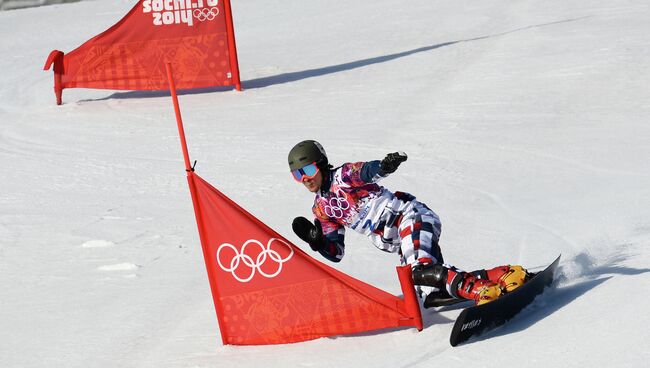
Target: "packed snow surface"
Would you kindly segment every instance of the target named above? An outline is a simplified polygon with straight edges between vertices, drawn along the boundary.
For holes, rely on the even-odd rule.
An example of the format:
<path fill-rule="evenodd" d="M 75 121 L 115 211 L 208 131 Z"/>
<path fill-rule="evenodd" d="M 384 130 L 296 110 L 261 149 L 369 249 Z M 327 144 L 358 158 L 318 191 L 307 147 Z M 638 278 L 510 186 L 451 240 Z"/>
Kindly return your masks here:
<path fill-rule="evenodd" d="M 293 217 L 310 215 L 312 195 L 290 178 L 286 161 L 288 150 L 299 141 L 313 138 L 323 143 L 333 163 L 379 159 L 389 152 L 406 151 L 410 159 L 382 184 L 390 189 L 411 192 L 442 216 L 442 244 L 445 260 L 466 270 L 515 262 L 538 271 L 562 253 L 558 282 L 521 315 L 502 328 L 454 349 L 447 342 L 458 308 L 424 311 L 425 330 L 406 329 L 320 339 L 291 345 L 239 347 L 221 344 L 200 246 L 169 94 L 75 89 L 64 91 L 64 106 L 55 106 L 52 74 L 41 70 L 51 49 L 70 51 L 118 21 L 136 2 L 132 0 L 82 2 L 0 13 L 0 166 L 0 352 L 2 368 L 76 367 L 356 367 L 648 367 L 650 332 L 650 130 L 650 3 L 646 0 L 396 1 L 360 0 L 338 3 L 322 0 L 232 1 L 244 91 L 195 91 L 180 95 L 191 158 L 199 161 L 196 172 L 286 237 L 309 250 L 290 230 Z M 348 231 L 346 257 L 334 267 L 395 294 L 400 293 L 394 269 L 398 257 L 378 251 L 364 238 Z"/>

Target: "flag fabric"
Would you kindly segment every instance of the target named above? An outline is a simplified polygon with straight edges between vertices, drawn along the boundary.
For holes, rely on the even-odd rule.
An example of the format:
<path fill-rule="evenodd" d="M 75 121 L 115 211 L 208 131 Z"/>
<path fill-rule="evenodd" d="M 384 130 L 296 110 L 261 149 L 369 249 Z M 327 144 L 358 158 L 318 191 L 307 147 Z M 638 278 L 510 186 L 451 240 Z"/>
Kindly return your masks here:
<path fill-rule="evenodd" d="M 399 298 L 358 280 L 317 261 L 249 213 L 193 172 L 189 172 L 188 176 L 197 222 L 223 343 L 241 345 L 279 344 L 303 341 L 322 337 L 404 326 L 412 326 L 422 329 L 422 319 L 413 288 L 409 267 L 397 268 L 405 299 Z"/>
<path fill-rule="evenodd" d="M 240 90 L 240 84 L 234 34 L 229 0 L 140 0 L 118 23 L 66 54 L 57 50 L 52 51 L 45 64 L 45 71 L 53 67 L 55 75 L 55 91 L 57 95 L 57 103 L 61 103 L 61 91 L 66 88 L 86 88 L 128 90 L 165 90 L 169 88 L 164 63 L 171 62 L 174 66 L 177 89 L 190 89 L 223 86 L 234 86 Z"/>

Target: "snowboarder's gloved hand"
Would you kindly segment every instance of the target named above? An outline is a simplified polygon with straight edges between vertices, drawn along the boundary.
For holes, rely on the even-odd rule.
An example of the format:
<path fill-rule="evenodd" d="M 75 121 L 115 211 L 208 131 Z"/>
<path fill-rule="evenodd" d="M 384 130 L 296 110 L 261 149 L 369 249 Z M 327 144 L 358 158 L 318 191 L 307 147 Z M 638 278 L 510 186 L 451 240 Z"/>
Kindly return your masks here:
<path fill-rule="evenodd" d="M 323 239 L 322 227 L 319 220 L 314 220 L 314 225 L 307 219 L 303 217 L 296 217 L 293 221 L 292 226 L 294 233 L 304 241 L 307 242 L 314 251 L 319 251 L 322 247 L 324 242 Z"/>
<path fill-rule="evenodd" d="M 401 163 L 407 160 L 407 155 L 403 152 L 393 152 L 395 153 L 390 153 L 381 161 L 380 166 L 381 169 L 384 173 L 389 174 L 395 172 Z"/>

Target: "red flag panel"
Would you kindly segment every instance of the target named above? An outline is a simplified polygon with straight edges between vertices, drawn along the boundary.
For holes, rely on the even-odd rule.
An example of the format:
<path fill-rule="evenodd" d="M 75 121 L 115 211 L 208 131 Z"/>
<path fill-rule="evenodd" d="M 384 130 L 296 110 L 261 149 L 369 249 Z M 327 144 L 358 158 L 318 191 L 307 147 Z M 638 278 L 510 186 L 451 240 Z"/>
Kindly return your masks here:
<path fill-rule="evenodd" d="M 171 62 L 174 66 L 177 89 L 188 89 L 221 86 L 240 86 L 235 43 L 229 0 L 140 0 L 122 20 L 104 32 L 67 54 L 54 50 L 45 64 L 46 71 L 54 64 L 56 92 L 59 104 L 61 89 L 76 87 L 125 90 L 164 90 L 169 88 L 166 77 L 165 62 Z"/>
<path fill-rule="evenodd" d="M 412 292 L 404 291 L 411 304 L 386 292 L 364 283 L 315 260 L 224 195 L 194 173 L 190 173 L 188 179 L 192 193 L 209 278 L 224 344 L 236 344 L 240 345 L 290 343 L 328 336 L 353 333 L 399 326 L 415 326 L 421 329 L 421 319 L 411 284 L 407 286 Z"/>

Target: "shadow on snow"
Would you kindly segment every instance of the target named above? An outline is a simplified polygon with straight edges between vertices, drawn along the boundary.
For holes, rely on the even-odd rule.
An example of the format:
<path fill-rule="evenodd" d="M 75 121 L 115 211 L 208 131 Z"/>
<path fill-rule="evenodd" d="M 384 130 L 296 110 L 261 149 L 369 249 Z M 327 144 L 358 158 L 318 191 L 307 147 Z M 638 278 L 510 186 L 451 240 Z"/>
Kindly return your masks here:
<path fill-rule="evenodd" d="M 412 55 L 462 43 L 476 41 L 498 37 L 521 31 L 564 23 L 572 22 L 588 18 L 589 16 L 581 17 L 523 27 L 500 33 L 472 38 L 441 43 L 392 54 L 369 58 L 330 66 L 286 73 L 244 81 L 242 81 L 242 85 L 243 89 L 254 89 L 294 82 L 298 81 L 356 69 L 376 64 L 387 62 Z M 86 102 L 99 101 L 111 99 L 121 99 L 140 98 L 161 97 L 170 96 L 169 91 L 132 91 L 130 92 L 118 92 L 103 98 L 82 100 L 79 102 Z M 219 87 L 205 88 L 190 90 L 179 90 L 178 95 L 189 95 L 216 92 L 230 91 L 235 88 L 228 86 L 226 87 Z"/>

